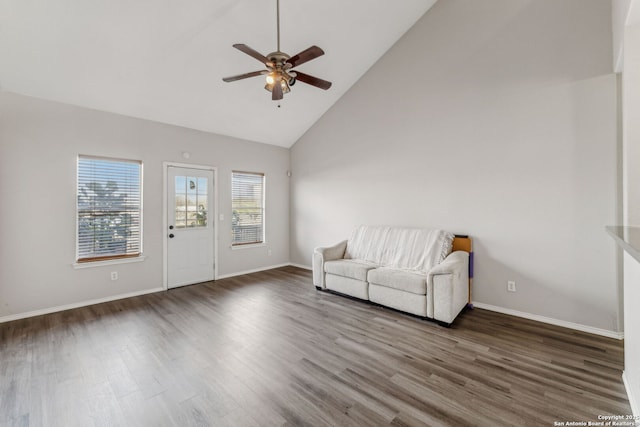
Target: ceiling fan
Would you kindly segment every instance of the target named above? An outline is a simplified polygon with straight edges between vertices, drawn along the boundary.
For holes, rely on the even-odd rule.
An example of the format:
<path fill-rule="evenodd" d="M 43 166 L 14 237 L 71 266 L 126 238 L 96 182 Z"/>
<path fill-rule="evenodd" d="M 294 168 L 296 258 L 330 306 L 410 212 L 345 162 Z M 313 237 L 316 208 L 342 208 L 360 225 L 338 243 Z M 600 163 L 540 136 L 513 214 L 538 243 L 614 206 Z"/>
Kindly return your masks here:
<path fill-rule="evenodd" d="M 267 70 L 256 71 L 229 77 L 222 78 L 224 82 L 229 82 L 262 75 L 266 75 L 266 82 L 265 89 L 272 93 L 272 100 L 277 101 L 283 99 L 283 94 L 291 91 L 290 86 L 294 85 L 297 80 L 319 88 L 325 90 L 329 89 L 333 83 L 292 69 L 320 56 L 324 55 L 324 51 L 315 45 L 293 56 L 280 51 L 280 13 L 279 0 L 277 0 L 277 50 L 265 56 L 244 44 L 234 44 L 233 47 L 260 61 L 266 66 Z"/>

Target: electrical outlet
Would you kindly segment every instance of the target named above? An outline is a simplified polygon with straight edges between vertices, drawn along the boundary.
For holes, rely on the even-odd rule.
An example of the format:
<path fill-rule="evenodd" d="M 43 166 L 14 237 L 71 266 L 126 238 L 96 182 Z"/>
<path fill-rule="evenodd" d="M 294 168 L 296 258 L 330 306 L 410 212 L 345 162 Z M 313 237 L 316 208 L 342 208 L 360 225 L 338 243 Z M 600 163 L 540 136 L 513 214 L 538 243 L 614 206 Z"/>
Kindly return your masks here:
<path fill-rule="evenodd" d="M 112 282 L 113 281 L 118 280 L 118 272 L 115 271 L 110 273 L 111 277 Z"/>
<path fill-rule="evenodd" d="M 267 252 L 268 256 L 272 256 L 272 250 L 270 249 L 269 248 Z"/>
<path fill-rule="evenodd" d="M 508 281 L 507 284 L 507 290 L 510 292 L 516 292 L 516 282 L 514 281 Z"/>

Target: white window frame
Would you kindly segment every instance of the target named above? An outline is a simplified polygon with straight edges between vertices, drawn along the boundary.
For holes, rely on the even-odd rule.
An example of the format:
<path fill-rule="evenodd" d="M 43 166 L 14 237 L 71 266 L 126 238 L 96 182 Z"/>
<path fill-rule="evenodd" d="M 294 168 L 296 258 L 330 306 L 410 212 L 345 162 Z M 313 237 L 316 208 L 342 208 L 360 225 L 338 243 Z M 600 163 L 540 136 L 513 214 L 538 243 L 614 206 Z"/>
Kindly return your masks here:
<path fill-rule="evenodd" d="M 256 172 L 238 171 L 234 170 L 231 174 L 231 189 L 232 193 L 231 198 L 231 233 L 232 249 L 251 248 L 249 247 L 264 246 L 266 243 L 266 174 L 261 172 Z M 235 229 L 236 225 L 234 224 L 235 220 L 234 213 L 235 209 L 234 200 L 234 190 L 235 176 L 237 175 L 247 175 L 260 176 L 261 178 L 262 191 L 261 198 L 261 238 L 257 241 L 251 241 L 235 242 L 234 239 Z"/>
<path fill-rule="evenodd" d="M 75 211 L 76 223 L 76 261 L 73 265 L 74 268 L 84 268 L 124 263 L 139 262 L 144 260 L 143 249 L 143 162 L 136 160 L 87 155 L 78 155 L 76 165 L 77 180 L 76 181 L 76 207 Z M 91 256 L 86 256 L 82 251 L 80 241 L 80 206 L 79 199 L 82 185 L 80 173 L 80 167 L 83 160 L 90 161 L 92 160 L 119 163 L 135 164 L 138 165 L 139 192 L 138 209 L 133 211 L 139 216 L 138 223 L 139 230 L 136 239 L 137 251 L 127 254 L 110 254 Z"/>

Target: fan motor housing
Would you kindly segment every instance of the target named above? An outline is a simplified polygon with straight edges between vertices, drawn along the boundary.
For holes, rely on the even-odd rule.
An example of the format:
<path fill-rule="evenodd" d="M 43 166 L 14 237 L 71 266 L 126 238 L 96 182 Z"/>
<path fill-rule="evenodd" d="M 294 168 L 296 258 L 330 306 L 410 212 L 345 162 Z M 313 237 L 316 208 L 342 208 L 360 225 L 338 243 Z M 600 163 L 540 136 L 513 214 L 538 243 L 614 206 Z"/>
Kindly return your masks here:
<path fill-rule="evenodd" d="M 277 51 L 278 52 L 273 52 L 267 55 L 267 59 L 274 64 L 274 68 L 278 69 L 279 68 L 291 68 L 290 64 L 285 63 L 291 57 L 285 53 Z M 289 65 L 289 67 L 285 66 Z"/>

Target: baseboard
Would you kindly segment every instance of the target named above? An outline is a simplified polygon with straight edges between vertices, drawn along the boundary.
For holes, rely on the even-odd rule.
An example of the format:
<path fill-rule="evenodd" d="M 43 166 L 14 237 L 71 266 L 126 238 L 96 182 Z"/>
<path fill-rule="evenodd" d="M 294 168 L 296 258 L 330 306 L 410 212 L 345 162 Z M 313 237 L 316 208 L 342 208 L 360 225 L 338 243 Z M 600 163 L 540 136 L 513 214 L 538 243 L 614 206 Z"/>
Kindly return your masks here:
<path fill-rule="evenodd" d="M 0 323 L 12 321 L 37 316 L 54 313 L 87 306 L 133 297 L 164 291 L 164 288 L 154 288 L 151 289 L 101 298 L 97 299 L 89 300 L 76 303 L 53 307 L 27 312 L 6 316 L 0 317 Z"/>
<path fill-rule="evenodd" d="M 624 384 L 629 402 L 631 407 L 632 413 L 635 418 L 640 417 L 640 402 L 636 401 L 631 387 L 628 381 L 627 372 L 623 371 L 622 379 Z"/>
<path fill-rule="evenodd" d="M 484 309 L 527 319 L 541 322 L 593 334 L 621 340 L 624 338 L 624 333 L 607 330 L 570 322 L 533 314 L 510 309 L 477 302 L 473 302 L 473 306 L 477 308 Z"/>
<path fill-rule="evenodd" d="M 279 264 L 275 265 L 267 266 L 255 269 L 236 272 L 224 275 L 220 275 L 215 279 L 217 280 L 229 278 L 243 275 L 248 274 L 260 272 L 273 269 L 289 266 L 292 265 L 289 263 Z"/>
<path fill-rule="evenodd" d="M 301 264 L 291 263 L 288 265 L 295 267 L 311 271 L 313 269 L 309 266 L 303 265 Z"/>

